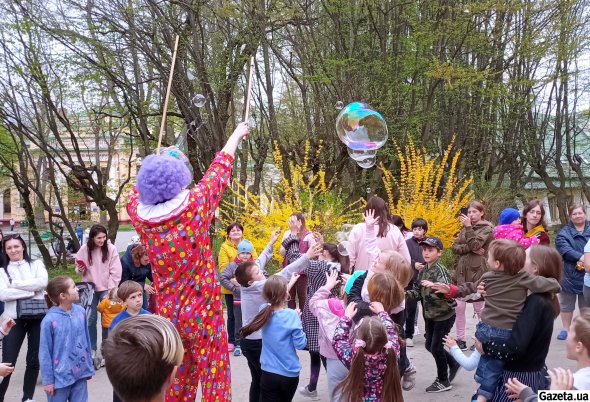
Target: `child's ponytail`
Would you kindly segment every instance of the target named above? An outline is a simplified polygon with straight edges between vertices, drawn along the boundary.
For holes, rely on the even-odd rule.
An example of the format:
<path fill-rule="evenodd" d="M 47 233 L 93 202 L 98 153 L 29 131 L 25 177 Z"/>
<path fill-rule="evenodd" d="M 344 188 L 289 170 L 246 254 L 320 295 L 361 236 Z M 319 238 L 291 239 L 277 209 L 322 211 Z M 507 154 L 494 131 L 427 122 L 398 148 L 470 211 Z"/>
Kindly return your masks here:
<path fill-rule="evenodd" d="M 394 349 L 390 347 L 391 348 L 386 349 L 387 359 L 387 367 L 384 376 L 383 388 L 381 396 L 381 400 L 386 401 L 390 401 L 403 402 L 403 394 L 401 384 L 401 378 L 396 353 Z"/>
<path fill-rule="evenodd" d="M 344 401 L 349 402 L 355 402 L 362 401 L 364 397 L 365 383 L 365 348 L 359 347 L 352 360 L 348 374 L 342 382 L 336 386 L 331 397 L 340 392 Z"/>
<path fill-rule="evenodd" d="M 264 309 L 259 312 L 249 324 L 243 327 L 239 331 L 242 337 L 246 337 L 262 328 L 270 319 L 272 315 L 272 308 L 269 302 Z"/>
<path fill-rule="evenodd" d="M 270 319 L 272 317 L 273 307 L 279 307 L 284 304 L 287 294 L 287 288 L 288 284 L 286 279 L 279 275 L 273 275 L 265 282 L 262 293 L 264 298 L 268 303 L 254 318 L 251 322 L 240 329 L 240 334 L 245 337 L 262 328 Z"/>
<path fill-rule="evenodd" d="M 73 281 L 70 277 L 63 275 L 56 277 L 48 282 L 46 289 L 46 292 L 44 296 L 48 308 L 55 306 L 59 306 L 59 298 L 61 293 L 67 293 L 70 286 L 70 282 Z"/>

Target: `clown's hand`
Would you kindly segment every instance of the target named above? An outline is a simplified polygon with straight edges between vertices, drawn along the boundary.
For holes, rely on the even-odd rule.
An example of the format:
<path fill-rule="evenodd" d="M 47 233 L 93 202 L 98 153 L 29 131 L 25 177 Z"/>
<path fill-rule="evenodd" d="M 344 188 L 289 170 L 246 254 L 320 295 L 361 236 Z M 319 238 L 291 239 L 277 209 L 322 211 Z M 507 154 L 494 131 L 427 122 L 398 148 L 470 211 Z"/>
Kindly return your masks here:
<path fill-rule="evenodd" d="M 241 122 L 236 128 L 230 137 L 222 150 L 224 152 L 234 157 L 235 152 L 240 141 L 246 137 L 249 133 L 248 122 Z"/>

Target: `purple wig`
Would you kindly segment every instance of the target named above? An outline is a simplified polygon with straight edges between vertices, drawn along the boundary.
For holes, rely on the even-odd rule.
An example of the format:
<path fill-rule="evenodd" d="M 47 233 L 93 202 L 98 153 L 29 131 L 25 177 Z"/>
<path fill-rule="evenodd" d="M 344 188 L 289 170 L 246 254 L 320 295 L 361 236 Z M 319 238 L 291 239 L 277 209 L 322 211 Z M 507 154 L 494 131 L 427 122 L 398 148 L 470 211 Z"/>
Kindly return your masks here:
<path fill-rule="evenodd" d="M 180 193 L 192 181 L 192 175 L 185 163 L 174 157 L 166 154 L 160 155 L 149 155 L 144 159 L 137 175 L 137 182 L 136 186 L 139 193 L 139 198 L 140 202 L 150 205 L 161 203 L 170 200 Z"/>

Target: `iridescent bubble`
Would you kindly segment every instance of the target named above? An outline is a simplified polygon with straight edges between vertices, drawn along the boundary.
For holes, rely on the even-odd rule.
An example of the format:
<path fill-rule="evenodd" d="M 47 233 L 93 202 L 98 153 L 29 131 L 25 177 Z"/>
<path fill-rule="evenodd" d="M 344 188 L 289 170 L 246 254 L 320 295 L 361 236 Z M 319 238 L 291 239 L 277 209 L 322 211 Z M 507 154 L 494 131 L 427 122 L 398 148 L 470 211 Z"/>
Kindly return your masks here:
<path fill-rule="evenodd" d="M 335 105 L 335 108 L 338 110 L 342 110 L 344 106 L 344 103 L 341 101 L 337 101 Z"/>
<path fill-rule="evenodd" d="M 201 94 L 197 94 L 192 98 L 192 102 L 195 106 L 199 108 L 204 106 L 206 102 L 206 100 L 205 96 Z"/>
<path fill-rule="evenodd" d="M 357 161 L 357 165 L 362 168 L 367 169 L 372 167 L 375 166 L 376 162 L 376 155 L 372 157 L 368 157 L 364 159 L 360 160 Z"/>
<path fill-rule="evenodd" d="M 337 246 L 337 250 L 340 255 L 343 256 L 347 256 L 350 254 L 348 253 L 349 241 L 344 241 L 340 242 Z"/>
<path fill-rule="evenodd" d="M 362 160 L 367 158 L 368 157 L 374 157 L 377 152 L 376 148 L 375 150 L 365 150 L 361 149 L 357 150 L 349 148 L 347 148 L 348 153 L 351 158 L 356 161 Z"/>
<path fill-rule="evenodd" d="M 365 103 L 357 102 L 348 105 L 341 110 L 336 120 L 336 131 L 341 141 L 348 147 L 355 150 L 377 150 L 385 144 L 388 138 L 388 132 L 386 123 L 381 114 Z"/>

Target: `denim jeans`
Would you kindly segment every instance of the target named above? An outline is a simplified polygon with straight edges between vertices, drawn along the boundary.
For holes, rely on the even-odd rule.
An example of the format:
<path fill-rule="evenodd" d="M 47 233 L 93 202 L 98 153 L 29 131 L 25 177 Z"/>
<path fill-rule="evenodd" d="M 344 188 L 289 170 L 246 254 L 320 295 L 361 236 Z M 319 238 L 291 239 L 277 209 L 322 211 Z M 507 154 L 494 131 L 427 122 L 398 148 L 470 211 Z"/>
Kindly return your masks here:
<path fill-rule="evenodd" d="M 92 350 L 95 351 L 97 350 L 97 317 L 98 313 L 97 311 L 97 307 L 99 303 L 103 298 L 107 296 L 108 292 L 107 290 L 103 291 L 95 291 L 92 301 L 90 315 L 88 319 L 88 324 L 89 334 L 91 345 Z"/>
<path fill-rule="evenodd" d="M 485 354 L 481 356 L 474 378 L 480 384 L 476 394 L 481 395 L 490 400 L 493 396 L 494 392 L 498 386 L 498 382 L 501 378 L 504 370 L 504 362 L 498 359 L 491 358 Z M 476 326 L 476 338 L 481 342 L 504 342 L 509 339 L 511 333 L 510 329 L 497 328 L 481 322 Z"/>
<path fill-rule="evenodd" d="M 226 308 L 227 314 L 227 324 L 228 344 L 235 344 L 235 320 L 233 304 L 233 294 L 224 294 Z"/>
<path fill-rule="evenodd" d="M 23 388 L 23 396 L 22 401 L 33 398 L 39 370 L 39 363 L 38 356 L 39 352 L 41 319 L 30 320 L 16 319 L 16 324 L 11 330 L 9 334 L 4 337 L 2 351 L 2 362 L 16 364 L 20 350 L 26 336 L 27 338 L 28 348 L 26 358 L 26 367 L 24 375 Z M 5 377 L 0 385 L 0 401 L 4 402 L 4 398 L 12 376 L 12 374 Z"/>
<path fill-rule="evenodd" d="M 88 402 L 87 379 L 80 379 L 68 387 L 55 389 L 54 396 L 48 395 L 47 394 L 48 402 Z"/>

